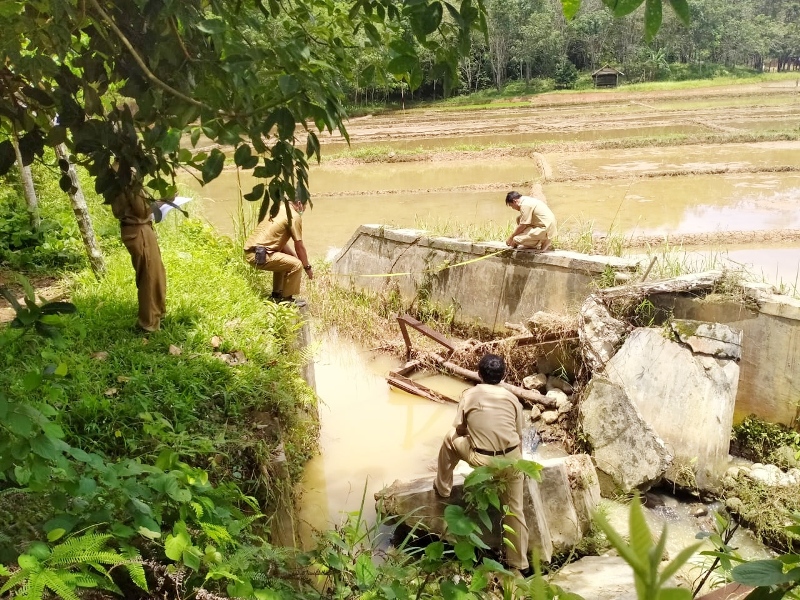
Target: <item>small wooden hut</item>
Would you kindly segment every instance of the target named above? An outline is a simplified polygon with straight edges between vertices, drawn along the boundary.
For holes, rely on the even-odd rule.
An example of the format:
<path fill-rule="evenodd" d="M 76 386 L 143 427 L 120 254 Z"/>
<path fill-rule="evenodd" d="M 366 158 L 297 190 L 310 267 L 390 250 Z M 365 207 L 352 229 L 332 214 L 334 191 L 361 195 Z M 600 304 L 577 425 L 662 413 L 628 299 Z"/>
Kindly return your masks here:
<path fill-rule="evenodd" d="M 592 76 L 595 88 L 613 87 L 617 87 L 619 82 L 619 77 L 625 75 L 622 72 L 606 65 L 592 73 Z"/>

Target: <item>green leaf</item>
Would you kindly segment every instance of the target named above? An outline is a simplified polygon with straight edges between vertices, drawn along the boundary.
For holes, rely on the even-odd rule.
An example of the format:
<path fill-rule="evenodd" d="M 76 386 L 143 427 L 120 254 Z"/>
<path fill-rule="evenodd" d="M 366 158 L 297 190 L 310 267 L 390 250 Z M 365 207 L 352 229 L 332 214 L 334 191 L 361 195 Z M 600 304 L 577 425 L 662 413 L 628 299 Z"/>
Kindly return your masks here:
<path fill-rule="evenodd" d="M 614 16 L 621 17 L 630 14 L 640 6 L 644 0 L 603 0 L 604 4 L 611 9 Z"/>
<path fill-rule="evenodd" d="M 373 585 L 377 576 L 377 570 L 371 559 L 370 555 L 366 553 L 361 553 L 356 561 L 355 568 L 357 583 L 360 589 L 370 589 Z"/>
<path fill-rule="evenodd" d="M 266 120 L 262 131 L 265 135 L 269 135 L 273 128 L 277 125 L 278 135 L 281 139 L 289 139 L 293 137 L 296 123 L 293 114 L 288 108 L 280 107 L 271 113 Z"/>
<path fill-rule="evenodd" d="M 647 556 L 653 545 L 652 535 L 647 525 L 641 505 L 638 496 L 635 496 L 629 507 L 629 527 L 630 545 L 634 553 L 641 557 Z"/>
<path fill-rule="evenodd" d="M 409 73 L 418 66 L 418 62 L 416 56 L 410 55 L 401 55 L 391 59 L 386 68 L 392 74 L 399 78 L 404 76 Z"/>
<path fill-rule="evenodd" d="M 53 374 L 58 377 L 62 377 L 66 376 L 68 372 L 68 368 L 66 363 L 62 362 L 57 365 L 57 366 Z"/>
<path fill-rule="evenodd" d="M 515 468 L 534 480 L 539 481 L 541 478 L 542 465 L 535 462 L 523 459 L 519 459 L 514 464 Z"/>
<path fill-rule="evenodd" d="M 577 13 L 579 9 L 581 4 L 581 0 L 561 0 L 562 7 L 562 11 L 566 19 L 569 20 L 573 19 Z"/>
<path fill-rule="evenodd" d="M 61 538 L 66 532 L 66 530 L 62 528 L 56 528 L 47 533 L 47 537 L 48 541 L 52 542 L 57 540 Z"/>
<path fill-rule="evenodd" d="M 460 560 L 465 562 L 469 561 L 472 562 L 476 560 L 475 552 L 475 548 L 473 544 L 465 540 L 461 540 L 455 544 L 454 549 L 455 554 Z"/>
<path fill-rule="evenodd" d="M 18 563 L 20 568 L 35 571 L 39 570 L 39 560 L 35 557 L 31 555 L 27 554 L 21 554 L 18 558 Z"/>
<path fill-rule="evenodd" d="M 30 436 L 33 430 L 33 423 L 27 415 L 12 410 L 7 416 L 6 427 L 15 435 L 26 438 Z"/>
<path fill-rule="evenodd" d="M 214 147 L 205 162 L 201 170 L 204 183 L 208 183 L 218 177 L 221 172 L 224 165 L 225 155 L 218 149 Z"/>
<path fill-rule="evenodd" d="M 783 565 L 780 560 L 771 559 L 769 560 L 760 560 L 752 561 L 738 565 L 731 571 L 732 579 L 736 582 L 755 587 L 765 587 L 784 583 L 795 580 L 797 573 L 793 576 L 789 573 L 783 573 Z"/>
<path fill-rule="evenodd" d="M 661 0 L 646 0 L 645 9 L 645 39 L 648 43 L 654 38 L 661 26 L 662 20 L 662 4 Z"/>
<path fill-rule="evenodd" d="M 184 523 L 180 521 L 173 527 L 173 533 L 167 535 L 165 542 L 165 555 L 172 560 L 177 562 L 181 560 L 185 549 L 191 545 L 191 539 Z"/>
<path fill-rule="evenodd" d="M 426 546 L 425 551 L 425 555 L 429 558 L 433 560 L 441 560 L 443 556 L 444 552 L 444 543 L 441 541 L 437 541 Z"/>
<path fill-rule="evenodd" d="M 671 6 L 675 13 L 676 13 L 683 23 L 688 25 L 690 23 L 691 19 L 690 9 L 687 0 L 669 0 Z"/>
<path fill-rule="evenodd" d="M 202 557 L 202 553 L 200 549 L 194 546 L 192 546 L 185 549 L 183 553 L 183 564 L 196 571 L 200 571 Z"/>
<path fill-rule="evenodd" d="M 443 14 L 443 8 L 441 2 L 433 2 L 428 5 L 422 4 L 420 9 L 413 11 L 411 17 L 411 23 L 415 34 L 420 40 L 437 30 L 442 20 Z"/>
<path fill-rule="evenodd" d="M 227 29 L 226 23 L 222 19 L 216 18 L 206 19 L 196 24 L 195 27 L 204 34 L 222 34 Z"/>
<path fill-rule="evenodd" d="M 443 600 L 467 600 L 471 595 L 464 581 L 462 580 L 457 584 L 445 579 L 440 582 L 440 590 Z"/>
<path fill-rule="evenodd" d="M 34 557 L 39 561 L 44 561 L 51 555 L 51 551 L 49 547 L 44 543 L 40 541 L 35 541 L 29 545 L 26 550 L 26 553 Z"/>
<path fill-rule="evenodd" d="M 669 578 L 673 576 L 692 556 L 703 544 L 695 544 L 684 549 L 664 568 L 659 577 L 659 580 L 662 585 L 667 582 Z"/>
<path fill-rule="evenodd" d="M 292 75 L 288 74 L 284 74 L 278 77 L 278 85 L 284 97 L 288 97 L 293 95 L 299 91 L 300 85 L 296 78 Z"/>
<path fill-rule="evenodd" d="M 165 153 L 168 154 L 174 153 L 179 151 L 182 132 L 182 130 L 175 128 L 170 128 L 156 145 Z"/>
<path fill-rule="evenodd" d="M 455 535 L 465 536 L 475 531 L 476 526 L 466 514 L 463 507 L 451 504 L 446 507 L 444 513 L 444 518 L 449 532 Z"/>
<path fill-rule="evenodd" d="M 234 153 L 234 161 L 237 166 L 243 166 L 244 162 L 250 159 L 252 155 L 252 150 L 248 144 L 240 144 L 236 149 Z"/>

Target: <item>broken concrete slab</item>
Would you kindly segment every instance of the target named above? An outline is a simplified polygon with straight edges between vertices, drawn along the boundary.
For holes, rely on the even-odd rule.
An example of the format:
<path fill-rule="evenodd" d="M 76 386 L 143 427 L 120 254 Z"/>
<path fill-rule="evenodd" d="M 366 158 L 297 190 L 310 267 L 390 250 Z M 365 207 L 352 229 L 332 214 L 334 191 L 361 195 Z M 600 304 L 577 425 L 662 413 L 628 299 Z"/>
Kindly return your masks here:
<path fill-rule="evenodd" d="M 529 548 L 548 563 L 554 553 L 568 551 L 578 544 L 590 528 L 592 515 L 600 499 L 598 478 L 590 457 L 586 455 L 576 455 L 543 460 L 526 453 L 525 458 L 539 462 L 543 466 L 540 483 L 526 478 L 524 493 L 525 518 L 529 529 Z M 444 510 L 448 504 L 462 504 L 464 473 L 455 472 L 454 485 L 450 498 L 442 499 L 432 489 L 433 476 L 406 482 L 397 481 L 375 494 L 376 506 L 379 513 L 392 516 L 408 515 L 404 523 L 409 526 L 421 525 L 437 535 L 445 535 Z M 482 537 L 485 542 L 494 547 L 500 546 L 500 513 L 493 515 L 493 530 Z"/>
<path fill-rule="evenodd" d="M 599 297 L 593 294 L 584 301 L 580 311 L 578 331 L 582 352 L 587 363 L 592 371 L 600 371 L 620 346 L 628 328 L 625 323 L 613 317 L 606 306 Z"/>
<path fill-rule="evenodd" d="M 736 360 L 692 352 L 690 347 L 667 338 L 661 329 L 639 328 L 634 330 L 616 354 L 607 364 L 604 371 L 609 381 L 622 387 L 643 418 L 664 442 L 675 458 L 666 477 L 682 484 L 704 488 L 721 478 L 726 468 L 738 381 L 739 367 Z"/>
<path fill-rule="evenodd" d="M 670 320 L 670 328 L 679 341 L 689 346 L 694 353 L 735 360 L 739 360 L 741 356 L 742 340 L 742 331 L 720 323 L 710 323 L 692 320 L 680 319 Z"/>
<path fill-rule="evenodd" d="M 550 583 L 560 586 L 564 590 L 577 595 L 587 600 L 637 600 L 637 595 L 633 569 L 619 556 L 586 556 L 561 568 L 549 579 Z M 674 579 L 670 579 L 667 583 L 667 587 L 674 587 L 678 585 Z"/>
<path fill-rule="evenodd" d="M 567 591 L 576 594 L 585 599 L 600 600 L 636 600 L 637 596 L 633 570 L 620 556 L 586 556 L 561 568 L 549 581 Z"/>
<path fill-rule="evenodd" d="M 646 489 L 660 480 L 672 462 L 673 457 L 662 440 L 643 417 L 633 400 L 627 394 L 624 387 L 600 376 L 595 376 L 588 385 L 579 409 L 583 430 L 593 450 L 592 454 L 597 469 L 608 475 L 613 485 L 613 489 L 603 489 L 606 494 L 619 491 L 625 493 L 638 489 Z"/>
<path fill-rule="evenodd" d="M 403 523 L 409 527 L 419 527 L 438 536 L 446 537 L 444 510 L 450 504 L 464 505 L 462 493 L 465 474 L 455 472 L 450 498 L 440 498 L 433 489 L 433 476 L 406 482 L 396 481 L 375 494 L 377 513 L 389 516 L 406 516 Z M 529 531 L 529 550 L 535 550 L 544 561 L 552 560 L 553 547 L 545 517 L 541 496 L 537 487 L 531 487 L 531 481 L 526 478 L 523 501 L 526 521 Z M 494 548 L 501 548 L 501 514 L 496 511 L 490 511 L 492 529 L 480 537 L 488 545 Z"/>

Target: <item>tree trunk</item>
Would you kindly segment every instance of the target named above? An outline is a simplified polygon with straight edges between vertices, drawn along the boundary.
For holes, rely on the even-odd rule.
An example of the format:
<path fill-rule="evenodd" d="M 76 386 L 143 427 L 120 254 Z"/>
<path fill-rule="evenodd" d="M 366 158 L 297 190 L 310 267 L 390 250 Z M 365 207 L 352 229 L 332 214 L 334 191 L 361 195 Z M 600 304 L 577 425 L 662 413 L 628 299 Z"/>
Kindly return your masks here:
<path fill-rule="evenodd" d="M 98 277 L 105 273 L 104 258 L 98 246 L 85 198 L 81 189 L 74 166 L 70 163 L 67 173 L 72 181 L 74 192 L 70 191 L 69 195 L 74 213 L 77 221 L 93 273 Z M 68 161 L 65 145 L 61 144 L 55 147 L 55 152 L 59 159 Z"/>
<path fill-rule="evenodd" d="M 11 135 L 10 139 L 16 155 L 17 162 L 19 166 L 21 179 L 23 184 L 24 194 L 31 228 L 36 231 L 40 228 L 40 220 L 38 208 L 38 203 L 30 166 L 24 166 L 16 135 Z"/>

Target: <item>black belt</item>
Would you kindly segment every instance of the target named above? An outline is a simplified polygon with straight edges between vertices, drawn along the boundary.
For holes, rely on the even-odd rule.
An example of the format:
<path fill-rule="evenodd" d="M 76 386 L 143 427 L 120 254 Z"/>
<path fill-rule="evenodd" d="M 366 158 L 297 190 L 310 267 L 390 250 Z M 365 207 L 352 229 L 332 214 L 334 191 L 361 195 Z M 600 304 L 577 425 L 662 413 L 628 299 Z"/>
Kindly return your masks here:
<path fill-rule="evenodd" d="M 504 455 L 516 449 L 520 445 L 518 444 L 507 448 L 503 450 L 494 451 L 477 448 L 473 448 L 475 452 L 484 455 L 491 456 L 495 456 Z"/>

